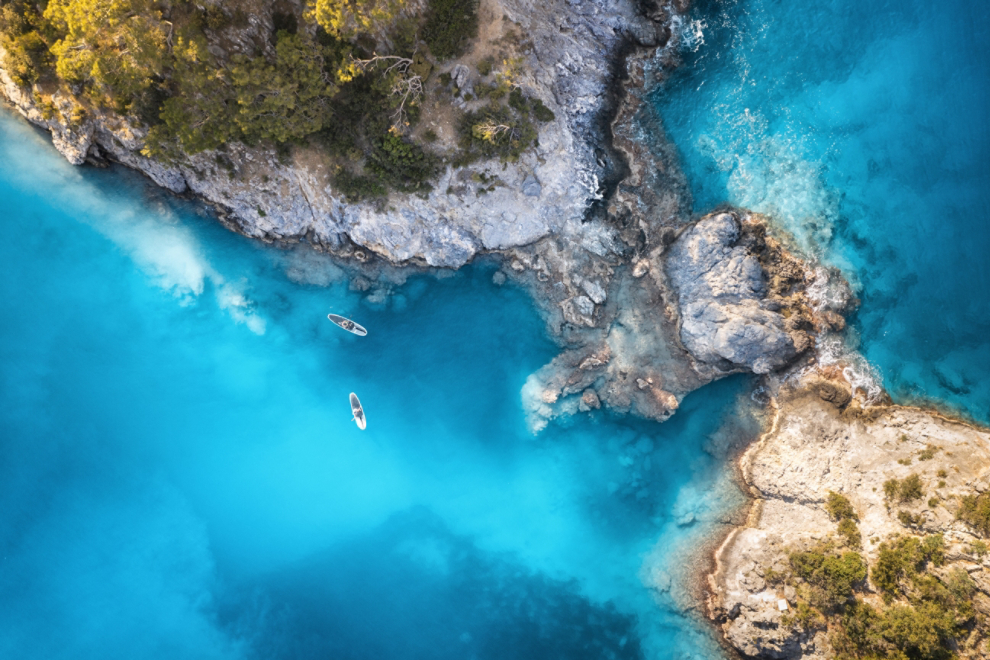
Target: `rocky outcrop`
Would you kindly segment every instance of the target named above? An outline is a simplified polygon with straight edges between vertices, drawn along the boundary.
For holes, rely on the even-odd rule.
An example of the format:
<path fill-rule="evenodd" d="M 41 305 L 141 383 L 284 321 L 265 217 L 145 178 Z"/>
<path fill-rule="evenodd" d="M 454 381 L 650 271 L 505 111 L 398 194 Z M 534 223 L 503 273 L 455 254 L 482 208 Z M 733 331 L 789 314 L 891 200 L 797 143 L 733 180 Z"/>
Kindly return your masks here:
<path fill-rule="evenodd" d="M 595 319 L 579 317 L 580 285 L 572 285 L 578 292 L 577 300 L 562 301 L 562 325 L 569 325 L 573 346 L 529 379 L 524 394 L 533 427 L 540 428 L 547 419 L 581 409 L 576 397 L 592 389 L 602 403 L 612 409 L 663 421 L 673 414 L 686 394 L 726 374 L 744 371 L 765 373 L 787 367 L 814 345 L 814 336 L 828 329 L 833 318 L 813 310 L 807 291 L 818 275 L 768 234 L 764 218 L 741 211 L 724 211 L 664 233 L 666 240 L 658 240 L 647 254 L 634 250 L 625 260 L 602 258 L 602 280 L 610 285 L 606 303 L 596 310 Z"/>
<path fill-rule="evenodd" d="M 716 571 L 709 576 L 709 614 L 720 626 L 728 643 L 748 657 L 801 659 L 833 658 L 829 629 L 822 625 L 805 627 L 788 618 L 800 597 L 793 584 L 775 579 L 789 570 L 788 552 L 816 547 L 827 541 L 843 546 L 826 506 L 830 491 L 846 497 L 853 507 L 862 539 L 862 554 L 870 566 L 875 566 L 881 544 L 892 539 L 938 533 L 944 534 L 946 564 L 936 570 L 941 576 L 956 568 L 963 568 L 977 587 L 974 603 L 980 612 L 990 612 L 990 559 L 971 553 L 975 532 L 955 517 L 959 497 L 990 489 L 990 433 L 925 410 L 895 406 L 862 408 L 844 382 L 821 377 L 814 371 L 804 374 L 796 385 L 778 386 L 775 417 L 768 431 L 744 453 L 740 461 L 742 476 L 754 499 L 747 523 L 731 533 L 716 553 Z M 919 475 L 924 495 L 905 501 L 892 501 L 884 486 L 889 479 L 903 480 L 910 475 Z M 987 657 L 987 641 L 976 634 L 962 657 Z M 882 608 L 882 603 L 872 580 L 863 585 L 860 597 Z"/>
<path fill-rule="evenodd" d="M 766 275 L 755 254 L 739 241 L 743 232 L 738 217 L 731 213 L 721 213 L 706 218 L 685 232 L 674 244 L 666 261 L 666 268 L 677 297 L 681 316 L 680 336 L 686 348 L 700 361 L 724 371 L 745 369 L 764 374 L 788 364 L 798 353 L 809 345 L 808 337 L 800 330 L 790 328 L 778 305 L 769 299 Z"/>

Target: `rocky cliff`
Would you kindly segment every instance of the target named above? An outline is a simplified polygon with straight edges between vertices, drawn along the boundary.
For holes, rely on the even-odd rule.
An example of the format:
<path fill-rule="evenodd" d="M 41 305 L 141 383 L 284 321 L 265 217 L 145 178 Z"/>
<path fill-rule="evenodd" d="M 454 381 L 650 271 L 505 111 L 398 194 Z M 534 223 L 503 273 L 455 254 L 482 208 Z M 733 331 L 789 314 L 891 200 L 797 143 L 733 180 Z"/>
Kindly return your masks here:
<path fill-rule="evenodd" d="M 0 71 L 3 93 L 27 119 L 52 132 L 54 145 L 74 165 L 106 158 L 140 170 L 159 185 L 177 193 L 190 192 L 215 205 L 238 230 L 252 237 L 271 239 L 303 239 L 347 257 L 357 247 L 395 262 L 415 261 L 433 266 L 459 267 L 478 253 L 525 245 L 566 232 L 589 233 L 580 227 L 590 206 L 618 176 L 623 165 L 611 155 L 606 119 L 614 104 L 612 89 L 620 59 L 630 47 L 657 47 L 668 40 L 667 25 L 674 7 L 659 6 L 647 18 L 632 0 L 557 0 L 549 3 L 520 0 L 483 0 L 478 11 L 484 28 L 469 52 L 440 66 L 434 76 L 452 72 L 458 90 L 470 93 L 478 81 L 477 62 L 494 51 L 524 61 L 516 84 L 544 102 L 555 113 L 555 119 L 541 127 L 538 146 L 516 162 L 486 161 L 467 167 L 448 166 L 427 195 L 392 193 L 387 199 L 350 203 L 332 187 L 329 167 L 316 148 L 297 148 L 288 163 L 276 150 L 235 144 L 221 158 L 233 167 L 218 166 L 218 153 L 207 151 L 167 164 L 140 155 L 147 131 L 131 119 L 105 110 L 74 118 L 71 96 L 62 88 L 52 93 L 52 108 L 40 108 L 33 90 L 17 86 L 7 73 Z M 261 3 L 248 25 L 226 40 L 249 43 L 254 35 L 271 33 L 275 3 Z M 434 128 L 440 142 L 455 140 L 451 123 L 426 107 L 423 121 Z M 480 100 L 463 100 L 457 101 L 465 110 L 480 105 Z M 478 186 L 478 180 L 497 182 L 496 186 Z"/>

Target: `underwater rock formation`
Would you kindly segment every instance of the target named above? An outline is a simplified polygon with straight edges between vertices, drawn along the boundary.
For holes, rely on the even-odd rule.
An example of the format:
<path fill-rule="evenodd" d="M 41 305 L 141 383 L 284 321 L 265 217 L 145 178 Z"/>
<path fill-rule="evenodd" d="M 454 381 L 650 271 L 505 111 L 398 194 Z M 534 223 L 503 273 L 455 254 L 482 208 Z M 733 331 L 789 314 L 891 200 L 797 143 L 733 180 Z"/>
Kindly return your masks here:
<path fill-rule="evenodd" d="M 617 259 L 610 264 L 608 301 L 588 323 L 578 324 L 564 316 L 563 324 L 570 323 L 570 329 L 560 333 L 573 342 L 559 357 L 531 377 L 523 393 L 532 426 L 540 429 L 549 418 L 581 409 L 576 396 L 592 389 L 603 404 L 619 412 L 633 411 L 638 415 L 663 421 L 673 414 L 686 394 L 711 381 L 738 372 L 766 373 L 787 367 L 813 347 L 817 336 L 842 320 L 833 310 L 813 311 L 808 291 L 819 274 L 767 234 L 766 218 L 739 210 L 711 214 L 667 234 L 649 254 L 633 252 L 631 258 Z"/>

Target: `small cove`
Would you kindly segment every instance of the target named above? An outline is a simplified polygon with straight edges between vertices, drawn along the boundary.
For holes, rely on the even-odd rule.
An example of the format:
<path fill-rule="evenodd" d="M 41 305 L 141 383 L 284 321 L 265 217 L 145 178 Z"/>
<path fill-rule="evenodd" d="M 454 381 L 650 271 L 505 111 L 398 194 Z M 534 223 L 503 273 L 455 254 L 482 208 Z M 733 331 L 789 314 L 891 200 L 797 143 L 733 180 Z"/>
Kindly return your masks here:
<path fill-rule="evenodd" d="M 709 627 L 680 610 L 677 597 L 691 551 L 741 499 L 716 446 L 728 437 L 750 437 L 756 425 L 733 412 L 747 401 L 752 382 L 743 376 L 722 381 L 689 396 L 674 419 L 662 425 L 597 413 L 554 424 L 535 437 L 526 428 L 520 393 L 526 377 L 556 353 L 526 292 L 492 284 L 492 271 L 481 264 L 444 277 L 419 275 L 392 286 L 386 302 L 352 290 L 339 269 L 309 250 L 278 250 L 230 233 L 190 204 L 163 195 L 130 172 L 72 168 L 39 133 L 5 110 L 0 116 L 0 158 L 19 165 L 0 174 L 4 227 L 0 373 L 1 555 L 0 595 L 19 606 L 0 614 L 0 656 L 32 658 L 380 658 L 711 658 L 720 654 Z M 370 329 L 364 340 L 339 331 L 324 318 L 329 310 L 355 318 Z M 370 422 L 363 434 L 349 420 L 348 391 L 359 392 Z"/>

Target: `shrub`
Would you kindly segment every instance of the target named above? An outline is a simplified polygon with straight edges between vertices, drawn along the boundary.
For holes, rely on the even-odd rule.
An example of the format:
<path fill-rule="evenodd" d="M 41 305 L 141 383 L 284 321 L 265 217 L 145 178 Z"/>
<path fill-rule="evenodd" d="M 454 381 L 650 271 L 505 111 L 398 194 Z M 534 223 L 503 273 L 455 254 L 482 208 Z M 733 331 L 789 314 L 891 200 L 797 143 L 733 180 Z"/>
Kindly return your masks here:
<path fill-rule="evenodd" d="M 792 612 L 783 616 L 781 621 L 784 626 L 796 626 L 806 630 L 812 630 L 818 628 L 824 628 L 826 625 L 826 620 L 822 614 L 807 603 L 803 601 L 798 601 Z"/>
<path fill-rule="evenodd" d="M 920 452 L 918 457 L 920 461 L 925 461 L 930 460 L 934 458 L 935 454 L 939 449 L 937 446 L 929 444 L 926 449 Z"/>
<path fill-rule="evenodd" d="M 938 478 L 943 479 L 947 477 L 947 473 L 945 469 L 939 469 L 936 474 Z"/>
<path fill-rule="evenodd" d="M 536 140 L 536 132 L 532 125 L 526 118 L 518 116 L 510 108 L 493 104 L 477 112 L 465 113 L 460 125 L 461 146 L 464 152 L 463 158 L 468 161 L 472 156 L 497 157 L 504 161 L 514 162 Z"/>
<path fill-rule="evenodd" d="M 986 494 L 979 495 L 968 495 L 961 498 L 959 510 L 957 512 L 957 518 L 963 521 L 984 537 L 990 536 L 990 497 Z"/>
<path fill-rule="evenodd" d="M 46 5 L 44 16 L 59 37 L 49 48 L 55 57 L 57 74 L 64 80 L 86 86 L 87 93 L 95 102 L 112 105 L 126 104 L 137 94 L 152 84 L 166 70 L 170 58 L 167 40 L 169 29 L 150 0 L 50 0 Z"/>
<path fill-rule="evenodd" d="M 208 5 L 203 12 L 203 19 L 206 27 L 214 31 L 220 30 L 229 24 L 229 20 L 221 7 L 214 5 Z"/>
<path fill-rule="evenodd" d="M 917 609 L 907 606 L 895 606 L 886 611 L 880 622 L 879 634 L 884 640 L 910 657 L 923 658 L 933 658 L 946 657 L 943 641 L 948 641 L 953 635 L 953 621 L 942 611 L 932 604 L 926 604 Z"/>
<path fill-rule="evenodd" d="M 429 0 L 426 19 L 421 35 L 433 55 L 440 60 L 445 60 L 462 54 L 468 41 L 478 35 L 477 0 Z"/>
<path fill-rule="evenodd" d="M 826 508 L 830 516 L 836 521 L 849 520 L 857 521 L 858 517 L 851 503 L 848 498 L 841 494 L 829 491 L 826 502 Z"/>
<path fill-rule="evenodd" d="M 494 61 L 492 57 L 488 56 L 480 61 L 477 65 L 477 69 L 480 76 L 484 77 L 488 76 L 492 72 L 494 65 Z"/>
<path fill-rule="evenodd" d="M 544 123 L 555 120 L 555 113 L 551 110 L 539 99 L 532 99 L 532 105 L 533 115 L 539 122 Z"/>
<path fill-rule="evenodd" d="M 333 178 L 334 187 L 342 193 L 349 201 L 354 202 L 366 199 L 384 196 L 387 191 L 385 187 L 377 178 L 361 175 L 356 175 L 346 169 L 341 169 Z"/>
<path fill-rule="evenodd" d="M 883 592 L 886 599 L 890 599 L 898 592 L 901 579 L 916 576 L 929 561 L 935 565 L 941 565 L 944 561 L 944 540 L 941 534 L 928 536 L 923 540 L 913 537 L 902 538 L 895 541 L 882 543 L 879 548 L 878 559 L 871 572 L 871 577 L 875 585 Z"/>
<path fill-rule="evenodd" d="M 854 520 L 847 518 L 841 521 L 838 526 L 838 532 L 845 540 L 850 547 L 857 548 L 861 547 L 862 541 L 861 533 Z"/>
<path fill-rule="evenodd" d="M 900 487 L 900 482 L 896 479 L 892 478 L 884 482 L 883 487 L 884 489 L 885 499 L 892 502 L 898 495 Z"/>
<path fill-rule="evenodd" d="M 529 103 L 528 101 L 519 88 L 513 88 L 509 95 L 508 100 L 509 106 L 521 113 L 525 114 L 529 112 Z"/>
<path fill-rule="evenodd" d="M 327 33 L 346 39 L 350 39 L 364 32 L 370 33 L 381 27 L 391 24 L 405 7 L 407 0 L 362 0 L 358 3 L 347 0 L 313 0 L 310 4 L 310 15 Z"/>
<path fill-rule="evenodd" d="M 867 575 L 867 567 L 862 557 L 856 552 L 846 552 L 841 555 L 827 554 L 821 551 L 793 552 L 789 557 L 793 572 L 813 586 L 812 602 L 823 609 L 835 608 L 846 602 L 852 595 L 854 586 L 865 579 Z"/>
<path fill-rule="evenodd" d="M 910 501 L 918 499 L 924 496 L 923 484 L 918 474 L 912 474 L 900 482 L 899 489 L 899 497 L 901 501 Z"/>
<path fill-rule="evenodd" d="M 435 174 L 436 166 L 435 161 L 421 147 L 390 132 L 374 142 L 374 146 L 367 162 L 366 168 L 383 182 L 399 190 L 408 192 L 430 189 L 426 182 Z"/>
<path fill-rule="evenodd" d="M 970 552 L 979 557 L 982 557 L 988 553 L 988 548 L 987 544 L 983 541 L 978 540 L 970 543 Z"/>
<path fill-rule="evenodd" d="M 913 527 L 919 525 L 923 522 L 923 517 L 920 515 L 914 515 L 909 512 L 901 509 L 898 513 L 897 517 L 903 526 Z"/>
<path fill-rule="evenodd" d="M 858 602 L 846 609 L 839 628 L 831 640 L 839 658 L 888 658 L 894 660 L 941 660 L 953 657 L 948 647 L 955 632 L 954 622 L 946 612 L 932 604 L 924 604 L 917 608 L 899 604 L 880 613 L 867 603 Z"/>

